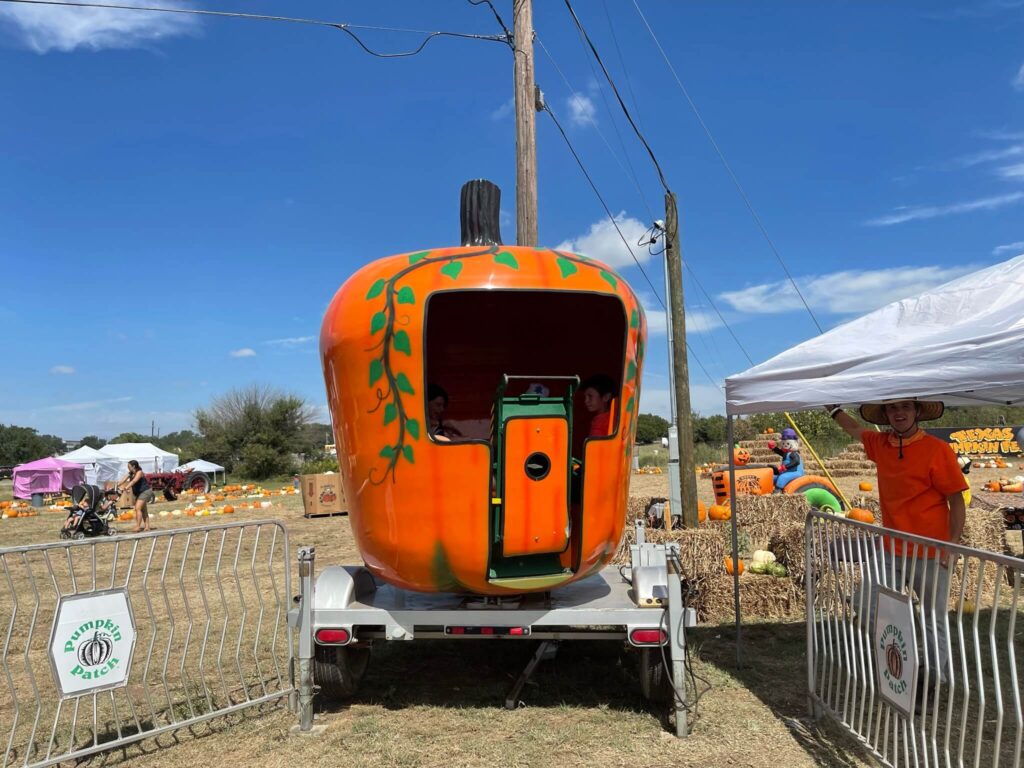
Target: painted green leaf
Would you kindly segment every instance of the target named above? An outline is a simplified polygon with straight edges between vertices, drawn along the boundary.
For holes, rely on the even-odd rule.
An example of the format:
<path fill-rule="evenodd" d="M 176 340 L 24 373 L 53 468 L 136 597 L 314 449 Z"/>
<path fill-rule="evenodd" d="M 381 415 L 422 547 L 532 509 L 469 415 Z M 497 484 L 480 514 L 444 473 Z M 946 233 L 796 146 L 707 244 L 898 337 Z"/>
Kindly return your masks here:
<path fill-rule="evenodd" d="M 389 403 L 385 405 L 384 414 L 384 424 L 386 425 L 393 421 L 397 418 L 398 411 L 394 403 Z"/>
<path fill-rule="evenodd" d="M 571 261 L 563 257 L 559 257 L 556 261 L 561 273 L 563 279 L 568 277 L 578 271 L 577 266 Z"/>
<path fill-rule="evenodd" d="M 409 255 L 409 263 L 414 264 L 426 257 L 431 251 L 423 251 L 415 253 Z"/>
<path fill-rule="evenodd" d="M 384 328 L 387 322 L 385 314 L 382 312 L 376 312 L 372 317 L 370 331 L 372 335 Z"/>
<path fill-rule="evenodd" d="M 415 296 L 411 287 L 403 286 L 397 293 L 397 303 L 402 304 L 415 304 Z"/>
<path fill-rule="evenodd" d="M 394 346 L 397 351 L 405 353 L 407 355 L 411 355 L 411 351 L 410 340 L 407 332 L 403 330 L 399 330 L 395 335 L 394 340 Z"/>
<path fill-rule="evenodd" d="M 504 265 L 516 270 L 520 268 L 517 260 L 513 254 L 507 251 L 502 251 L 495 255 L 494 259 L 496 263 Z"/>
<path fill-rule="evenodd" d="M 403 373 L 399 373 L 396 378 L 396 388 L 400 391 L 410 395 L 415 394 L 415 392 L 407 376 Z"/>
<path fill-rule="evenodd" d="M 406 460 L 410 463 L 415 463 L 414 458 L 414 453 L 412 445 L 406 445 L 402 447 L 402 452 Z"/>
<path fill-rule="evenodd" d="M 616 277 L 612 274 L 604 270 L 600 270 L 600 277 L 606 281 L 613 289 L 617 289 L 617 281 Z"/>
<path fill-rule="evenodd" d="M 380 278 L 374 282 L 370 288 L 366 296 L 366 299 L 373 299 L 381 294 L 385 286 L 386 282 L 383 278 Z"/>
<path fill-rule="evenodd" d="M 384 372 L 382 360 L 380 359 L 374 359 L 370 362 L 369 373 L 369 385 L 372 386 L 382 377 Z"/>
<path fill-rule="evenodd" d="M 417 440 L 420 438 L 420 424 L 418 420 L 413 418 L 407 419 L 405 426 L 407 430 L 412 437 Z"/>
<path fill-rule="evenodd" d="M 637 368 L 636 364 L 632 361 L 630 361 L 627 366 L 626 377 L 627 381 L 631 381 L 636 377 Z"/>
<path fill-rule="evenodd" d="M 383 447 L 380 451 L 379 456 L 388 459 L 392 459 L 395 455 L 395 450 L 393 446 L 389 445 Z"/>
<path fill-rule="evenodd" d="M 637 343 L 636 358 L 639 364 L 643 362 L 644 356 L 644 342 L 641 338 Z"/>
<path fill-rule="evenodd" d="M 451 261 L 443 266 L 440 270 L 440 272 L 454 280 L 457 279 L 463 268 L 463 264 L 459 261 Z"/>
<path fill-rule="evenodd" d="M 634 404 L 634 397 L 631 396 L 627 402 L 626 407 L 626 413 L 632 413 Z"/>
<path fill-rule="evenodd" d="M 634 308 L 631 314 L 630 324 L 630 328 L 634 329 L 639 327 L 639 314 L 638 309 Z"/>

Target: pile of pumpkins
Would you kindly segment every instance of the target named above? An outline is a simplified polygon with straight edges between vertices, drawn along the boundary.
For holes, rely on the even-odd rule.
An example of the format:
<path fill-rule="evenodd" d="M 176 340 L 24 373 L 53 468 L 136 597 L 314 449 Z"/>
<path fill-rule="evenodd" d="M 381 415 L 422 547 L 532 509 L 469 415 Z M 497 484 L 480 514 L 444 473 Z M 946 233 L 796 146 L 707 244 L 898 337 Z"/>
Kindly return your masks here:
<path fill-rule="evenodd" d="M 997 480 L 989 481 L 984 486 L 985 490 L 991 492 L 1018 493 L 1024 492 L 1024 475 L 1019 475 L 1012 478 L 1002 477 Z"/>
<path fill-rule="evenodd" d="M 637 470 L 637 474 L 648 475 L 658 475 L 663 474 L 663 470 L 657 466 L 642 466 Z"/>
<path fill-rule="evenodd" d="M 27 502 L 11 501 L 0 501 L 0 519 L 21 518 L 33 517 L 38 515 L 38 511 L 30 507 Z"/>

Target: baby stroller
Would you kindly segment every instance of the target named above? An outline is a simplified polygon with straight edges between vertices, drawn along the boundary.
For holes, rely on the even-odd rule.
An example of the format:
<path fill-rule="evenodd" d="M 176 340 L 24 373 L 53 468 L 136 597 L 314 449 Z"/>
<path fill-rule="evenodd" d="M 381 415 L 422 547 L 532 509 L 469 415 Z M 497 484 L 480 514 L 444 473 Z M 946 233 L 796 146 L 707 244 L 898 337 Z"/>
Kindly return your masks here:
<path fill-rule="evenodd" d="M 116 502 L 121 493 L 113 490 L 103 492 L 95 485 L 80 484 L 72 487 L 71 496 L 73 505 L 68 520 L 60 533 L 60 539 L 82 539 L 89 537 L 115 535 L 116 531 L 109 523 L 115 518 Z M 87 504 L 82 506 L 83 499 Z"/>

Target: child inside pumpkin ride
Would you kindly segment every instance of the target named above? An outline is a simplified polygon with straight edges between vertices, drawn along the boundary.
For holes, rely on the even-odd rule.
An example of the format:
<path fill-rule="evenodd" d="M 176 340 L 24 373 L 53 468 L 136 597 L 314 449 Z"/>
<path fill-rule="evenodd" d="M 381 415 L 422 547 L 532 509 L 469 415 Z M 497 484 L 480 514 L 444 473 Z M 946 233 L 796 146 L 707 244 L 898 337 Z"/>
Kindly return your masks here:
<path fill-rule="evenodd" d="M 90 537 L 115 535 L 116 531 L 109 523 L 115 518 L 116 502 L 121 494 L 115 490 L 102 491 L 95 485 L 81 484 L 73 487 L 71 491 L 72 505 L 71 511 L 60 532 L 60 538 L 80 540 Z"/>

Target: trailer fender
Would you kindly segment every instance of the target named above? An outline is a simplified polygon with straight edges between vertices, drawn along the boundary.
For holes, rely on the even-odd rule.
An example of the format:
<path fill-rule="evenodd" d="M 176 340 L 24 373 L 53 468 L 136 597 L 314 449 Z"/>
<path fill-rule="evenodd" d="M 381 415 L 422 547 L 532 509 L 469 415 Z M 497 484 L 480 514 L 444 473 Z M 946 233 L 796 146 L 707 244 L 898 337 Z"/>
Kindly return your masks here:
<path fill-rule="evenodd" d="M 376 585 L 370 572 L 364 566 L 329 566 L 322 571 L 315 580 L 312 611 L 346 609 L 357 599 L 376 590 Z"/>

